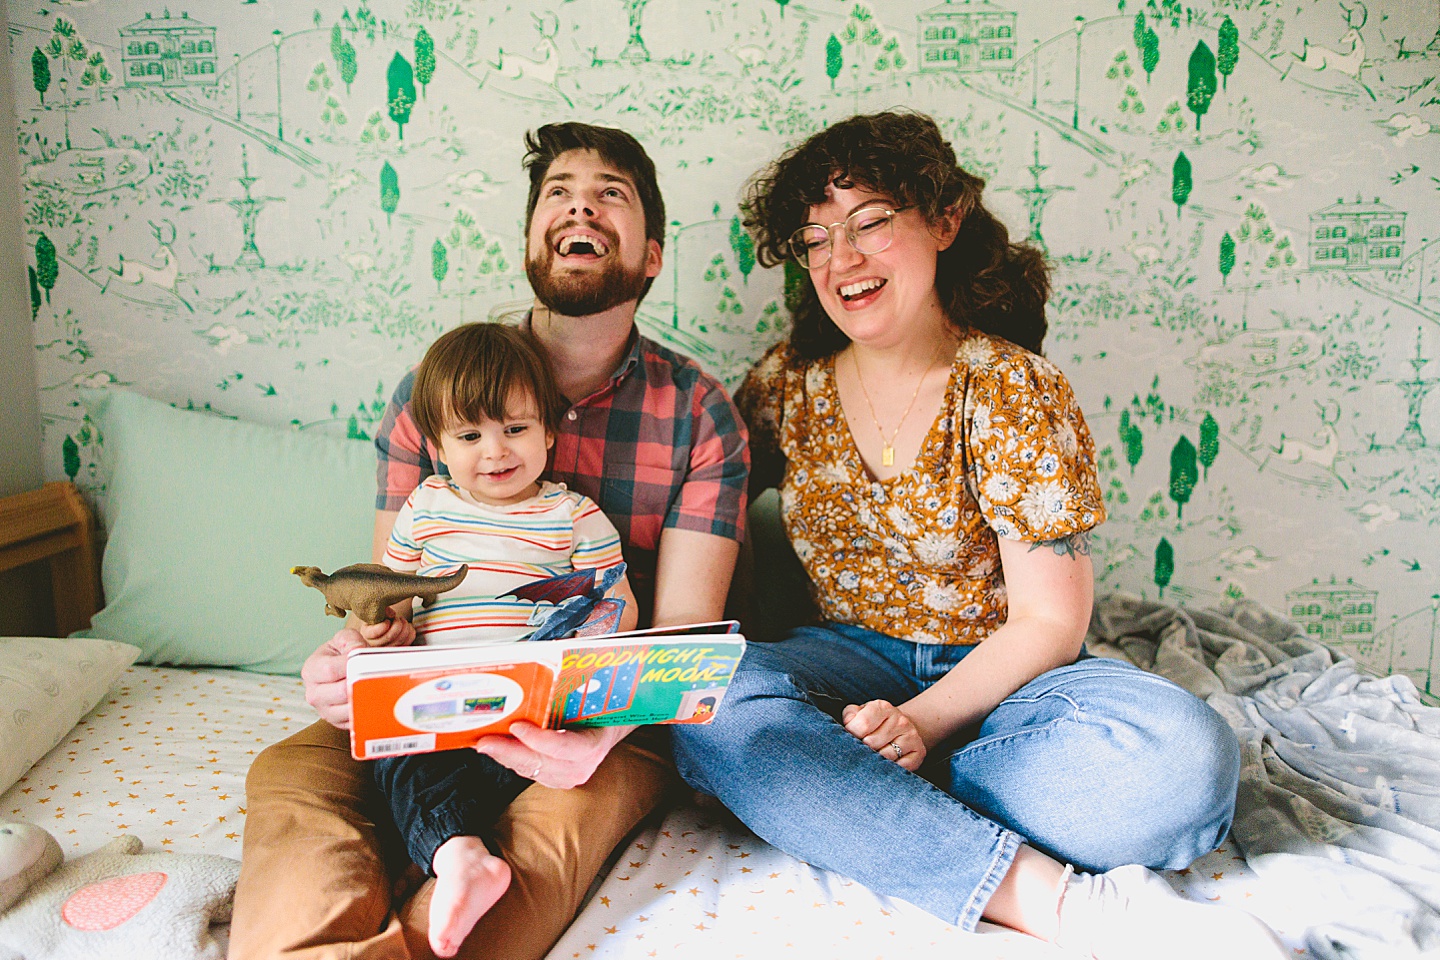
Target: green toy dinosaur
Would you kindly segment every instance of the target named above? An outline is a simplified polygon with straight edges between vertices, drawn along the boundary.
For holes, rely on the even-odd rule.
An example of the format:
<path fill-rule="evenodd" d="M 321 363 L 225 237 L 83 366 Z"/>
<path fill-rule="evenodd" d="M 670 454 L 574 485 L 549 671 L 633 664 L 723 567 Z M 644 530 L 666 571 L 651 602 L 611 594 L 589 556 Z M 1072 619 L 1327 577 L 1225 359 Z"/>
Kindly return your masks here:
<path fill-rule="evenodd" d="M 341 617 L 352 611 L 365 624 L 375 624 L 389 619 L 389 606 L 418 595 L 427 606 L 439 595 L 459 586 L 468 574 L 468 566 L 447 575 L 432 577 L 398 572 L 379 564 L 362 563 L 349 565 L 338 569 L 328 576 L 315 566 L 295 566 L 290 570 L 306 585 L 321 591 L 326 598 L 326 614 Z"/>

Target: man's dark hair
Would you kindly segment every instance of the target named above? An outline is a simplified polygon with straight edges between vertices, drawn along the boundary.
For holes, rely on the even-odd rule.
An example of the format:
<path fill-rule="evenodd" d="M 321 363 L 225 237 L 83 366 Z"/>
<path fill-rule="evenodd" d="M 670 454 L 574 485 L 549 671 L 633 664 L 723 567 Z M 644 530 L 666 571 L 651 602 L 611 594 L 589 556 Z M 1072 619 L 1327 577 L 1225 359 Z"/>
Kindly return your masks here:
<path fill-rule="evenodd" d="M 931 118 L 917 112 L 893 111 L 852 117 L 833 125 L 785 153 L 750 180 L 743 206 L 746 226 L 755 238 L 758 260 L 768 268 L 791 257 L 788 242 L 792 233 L 806 222 L 809 206 L 823 203 L 828 184 L 841 189 L 858 186 L 891 199 L 898 207 L 916 207 L 930 224 L 938 222 L 947 210 L 958 207 L 963 217 L 956 239 L 937 259 L 936 288 L 950 321 L 959 329 L 974 329 L 1000 336 L 1038 354 L 1046 332 L 1045 304 L 1050 293 L 1049 272 L 1043 252 L 1031 245 L 1011 242 L 1006 228 L 980 202 L 985 181 L 960 167 L 953 149 Z M 792 319 L 791 344 L 801 356 L 813 359 L 835 354 L 850 342 L 824 311 L 811 283 L 807 281 Z"/>
<path fill-rule="evenodd" d="M 544 125 L 526 134 L 524 140 L 527 152 L 522 163 L 531 178 L 525 218 L 527 232 L 539 197 L 540 188 L 550 166 L 560 155 L 573 150 L 592 150 L 607 164 L 633 179 L 644 211 L 647 239 L 656 240 L 663 248 L 665 236 L 665 211 L 654 164 L 638 141 L 624 130 L 571 121 Z"/>

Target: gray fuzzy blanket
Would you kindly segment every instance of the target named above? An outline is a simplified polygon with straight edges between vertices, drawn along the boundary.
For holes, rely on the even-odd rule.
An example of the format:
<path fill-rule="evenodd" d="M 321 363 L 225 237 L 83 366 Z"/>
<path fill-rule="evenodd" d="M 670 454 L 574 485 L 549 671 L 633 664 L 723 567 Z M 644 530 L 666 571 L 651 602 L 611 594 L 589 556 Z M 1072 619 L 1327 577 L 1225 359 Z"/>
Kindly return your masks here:
<path fill-rule="evenodd" d="M 1440 957 L 1440 709 L 1426 706 L 1407 677 L 1374 678 L 1309 638 L 1295 624 L 1248 600 L 1215 609 L 1190 610 L 1116 593 L 1098 598 L 1086 646 L 1092 654 L 1120 658 L 1172 680 L 1204 699 L 1228 721 L 1242 742 L 1243 760 L 1233 838 L 1258 876 L 1306 905 L 1309 952 L 1316 957 L 1396 960 L 1412 957 Z"/>

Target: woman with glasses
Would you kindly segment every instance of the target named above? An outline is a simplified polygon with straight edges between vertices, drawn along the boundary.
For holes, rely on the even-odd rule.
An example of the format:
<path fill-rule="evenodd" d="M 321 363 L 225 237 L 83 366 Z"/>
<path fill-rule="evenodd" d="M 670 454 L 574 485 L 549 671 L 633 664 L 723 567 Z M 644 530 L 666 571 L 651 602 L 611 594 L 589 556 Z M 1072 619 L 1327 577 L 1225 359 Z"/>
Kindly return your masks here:
<path fill-rule="evenodd" d="M 1238 741 L 1218 713 L 1177 686 L 1126 664 L 1081 653 L 1094 591 L 1087 536 L 1105 517 L 1091 436 L 1064 375 L 1040 355 L 1050 280 L 1040 251 L 1014 242 L 981 202 L 983 181 L 962 169 L 933 121 L 914 113 L 880 113 L 839 122 L 786 153 L 751 181 L 743 208 L 765 266 L 793 257 L 810 278 L 790 334 L 753 368 L 735 398 L 751 429 L 751 495 L 778 484 L 785 530 L 809 577 L 822 622 L 748 649 L 715 722 L 672 730 L 677 765 L 691 786 L 716 796 L 760 836 L 789 852 L 971 930 L 982 917 L 1097 958 L 1212 957 L 1227 949 L 1248 959 L 1286 955 L 1268 928 L 1245 912 L 1180 900 L 1150 868 L 1181 868 L 1222 842 L 1233 816 L 1239 769 Z"/>

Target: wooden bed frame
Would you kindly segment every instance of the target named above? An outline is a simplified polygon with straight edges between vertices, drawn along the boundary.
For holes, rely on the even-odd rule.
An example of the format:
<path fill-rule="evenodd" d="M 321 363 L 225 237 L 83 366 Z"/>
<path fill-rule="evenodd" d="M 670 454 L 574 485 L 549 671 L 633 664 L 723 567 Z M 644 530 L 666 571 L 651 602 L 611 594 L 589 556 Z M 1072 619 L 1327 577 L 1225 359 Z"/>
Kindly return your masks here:
<path fill-rule="evenodd" d="M 89 626 L 100 601 L 96 573 L 93 516 L 75 486 L 69 482 L 50 482 L 35 490 L 0 499 L 0 573 L 48 559 L 51 575 L 55 622 L 58 635 L 62 637 Z"/>

